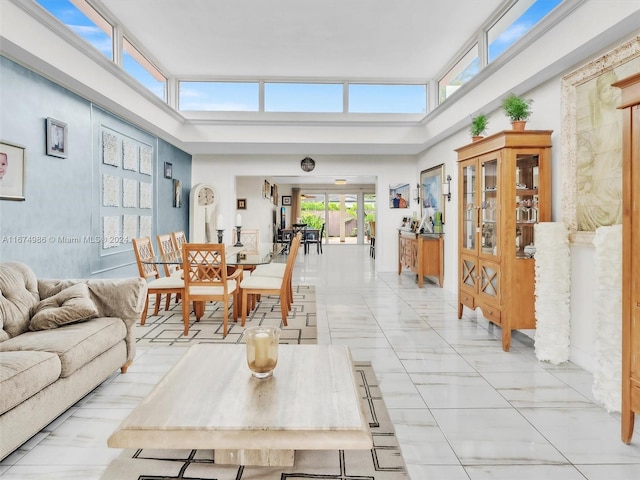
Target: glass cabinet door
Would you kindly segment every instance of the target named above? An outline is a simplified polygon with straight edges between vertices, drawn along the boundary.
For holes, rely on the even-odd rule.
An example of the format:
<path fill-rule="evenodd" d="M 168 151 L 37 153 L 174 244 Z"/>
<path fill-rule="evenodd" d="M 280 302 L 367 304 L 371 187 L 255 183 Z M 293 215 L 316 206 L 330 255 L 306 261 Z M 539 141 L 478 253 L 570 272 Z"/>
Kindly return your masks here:
<path fill-rule="evenodd" d="M 498 171 L 498 161 L 494 157 L 493 159 L 481 160 L 481 168 L 482 172 L 481 181 L 481 229 L 481 252 L 485 254 L 498 255 L 499 235 L 499 206 L 498 202 L 499 198 Z"/>
<path fill-rule="evenodd" d="M 478 228 L 477 221 L 476 176 L 476 164 L 471 164 L 462 168 L 462 179 L 463 197 L 461 200 L 464 206 L 464 218 L 462 223 L 463 247 L 467 249 L 474 250 L 476 247 L 476 232 Z"/>
<path fill-rule="evenodd" d="M 534 244 L 534 225 L 538 222 L 539 214 L 538 194 L 539 182 L 539 155 L 523 154 L 518 154 L 516 157 L 515 182 L 516 194 L 515 200 L 516 216 L 516 233 L 515 246 L 516 258 L 533 257 L 533 250 L 524 248 Z"/>

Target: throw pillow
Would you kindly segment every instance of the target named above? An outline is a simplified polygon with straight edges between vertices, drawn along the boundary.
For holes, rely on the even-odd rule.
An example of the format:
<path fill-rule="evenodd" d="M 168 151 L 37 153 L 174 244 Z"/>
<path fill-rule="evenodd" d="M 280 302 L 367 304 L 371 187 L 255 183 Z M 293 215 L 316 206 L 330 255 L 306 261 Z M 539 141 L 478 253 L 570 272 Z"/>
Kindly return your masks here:
<path fill-rule="evenodd" d="M 98 311 L 90 296 L 88 286 L 84 283 L 79 283 L 63 290 L 51 297 L 42 300 L 32 310 L 32 316 L 29 327 L 30 331 L 45 330 L 55 328 L 72 323 L 88 320 L 98 316 Z"/>

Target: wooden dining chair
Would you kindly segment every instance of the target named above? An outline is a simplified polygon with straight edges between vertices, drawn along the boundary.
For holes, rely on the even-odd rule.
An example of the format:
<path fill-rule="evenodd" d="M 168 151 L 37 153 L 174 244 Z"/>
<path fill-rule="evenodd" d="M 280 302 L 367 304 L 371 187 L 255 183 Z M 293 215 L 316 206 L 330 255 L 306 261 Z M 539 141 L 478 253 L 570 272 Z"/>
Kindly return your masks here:
<path fill-rule="evenodd" d="M 259 254 L 259 237 L 260 239 L 259 229 L 241 229 L 240 234 L 240 240 L 244 247 L 244 251 L 249 254 Z M 233 237 L 234 243 L 237 239 L 237 231 L 234 227 L 233 232 Z"/>
<path fill-rule="evenodd" d="M 154 315 L 158 314 L 162 294 L 169 296 L 174 293 L 179 295 L 183 295 L 185 286 L 183 281 L 180 277 L 172 276 L 161 277 L 158 271 L 157 265 L 155 262 L 155 255 L 150 237 L 143 237 L 132 240 L 140 277 L 147 281 L 148 292 L 141 318 L 141 325 L 145 324 L 147 314 L 149 298 L 152 294 L 156 296 L 155 300 Z"/>
<path fill-rule="evenodd" d="M 175 231 L 171 233 L 171 235 L 175 248 L 177 251 L 181 252 L 182 248 L 182 244 L 187 242 L 186 236 L 184 232 L 185 231 Z"/>
<path fill-rule="evenodd" d="M 172 234 L 169 233 L 165 234 L 161 234 L 156 237 L 159 253 L 165 259 L 173 258 L 177 261 L 180 257 L 180 250 L 177 249 L 174 242 Z M 182 279 L 182 265 L 177 263 L 163 263 L 165 277 L 176 276 Z M 165 309 L 168 310 L 170 305 L 171 294 L 168 294 L 166 298 Z M 176 293 L 176 304 L 180 299 L 180 295 Z"/>
<path fill-rule="evenodd" d="M 242 269 L 238 269 L 231 275 L 227 274 L 226 256 L 224 244 L 201 244 L 183 243 L 182 251 L 184 282 L 183 307 L 184 335 L 188 335 L 189 329 L 189 304 L 195 301 L 198 306 L 194 311 L 198 322 L 204 313 L 204 306 L 207 301 L 219 301 L 223 303 L 223 338 L 228 334 L 228 316 L 229 304 L 233 299 L 233 311 L 234 321 L 237 321 L 239 314 L 241 297 L 239 284 L 242 279 Z"/>
<path fill-rule="evenodd" d="M 287 326 L 287 317 L 292 304 L 292 274 L 293 268 L 301 240 L 302 234 L 298 233 L 292 242 L 289 255 L 282 276 L 264 276 L 254 273 L 243 279 L 240 285 L 242 293 L 242 326 L 244 326 L 246 321 L 246 316 L 249 310 L 254 308 L 256 298 L 261 295 L 278 295 L 280 300 L 282 321 L 284 326 Z M 275 265 L 283 265 L 281 264 L 272 264 Z"/>

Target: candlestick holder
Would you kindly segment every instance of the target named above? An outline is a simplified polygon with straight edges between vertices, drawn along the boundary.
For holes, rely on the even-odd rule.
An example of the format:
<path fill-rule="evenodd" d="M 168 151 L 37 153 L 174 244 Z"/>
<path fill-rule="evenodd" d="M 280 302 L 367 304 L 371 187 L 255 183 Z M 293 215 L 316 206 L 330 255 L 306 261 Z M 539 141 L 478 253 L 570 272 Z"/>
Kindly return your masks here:
<path fill-rule="evenodd" d="M 234 246 L 239 247 L 243 246 L 243 244 L 241 242 L 241 226 L 236 226 L 237 240 Z"/>
<path fill-rule="evenodd" d="M 217 229 L 217 231 L 218 243 L 221 244 L 223 243 L 223 234 L 224 230 L 222 229 Z"/>

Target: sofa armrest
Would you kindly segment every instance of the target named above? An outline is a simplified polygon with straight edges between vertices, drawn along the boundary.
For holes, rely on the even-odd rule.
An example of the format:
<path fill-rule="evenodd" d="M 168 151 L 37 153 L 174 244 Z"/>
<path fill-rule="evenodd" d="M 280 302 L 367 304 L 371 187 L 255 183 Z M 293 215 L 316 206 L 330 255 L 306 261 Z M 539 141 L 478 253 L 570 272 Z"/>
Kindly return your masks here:
<path fill-rule="evenodd" d="M 62 290 L 78 283 L 86 283 L 89 289 L 90 295 L 98 310 L 99 316 L 106 317 L 119 317 L 130 326 L 140 319 L 143 311 L 147 293 L 147 283 L 141 278 L 135 277 L 120 279 L 69 279 L 65 280 L 47 279 L 38 279 L 38 288 L 41 300 L 47 298 L 58 293 Z"/>
<path fill-rule="evenodd" d="M 132 362 L 135 355 L 135 342 L 133 326 L 140 320 L 147 296 L 147 284 L 145 280 L 139 277 L 120 279 L 74 279 L 68 280 L 46 279 L 38 280 L 38 289 L 41 299 L 47 298 L 77 283 L 86 283 L 89 289 L 90 295 L 98 310 L 99 316 L 120 318 L 125 324 L 127 331 L 126 343 L 127 347 L 127 364 L 123 365 L 123 372 L 126 371 L 126 366 Z"/>

